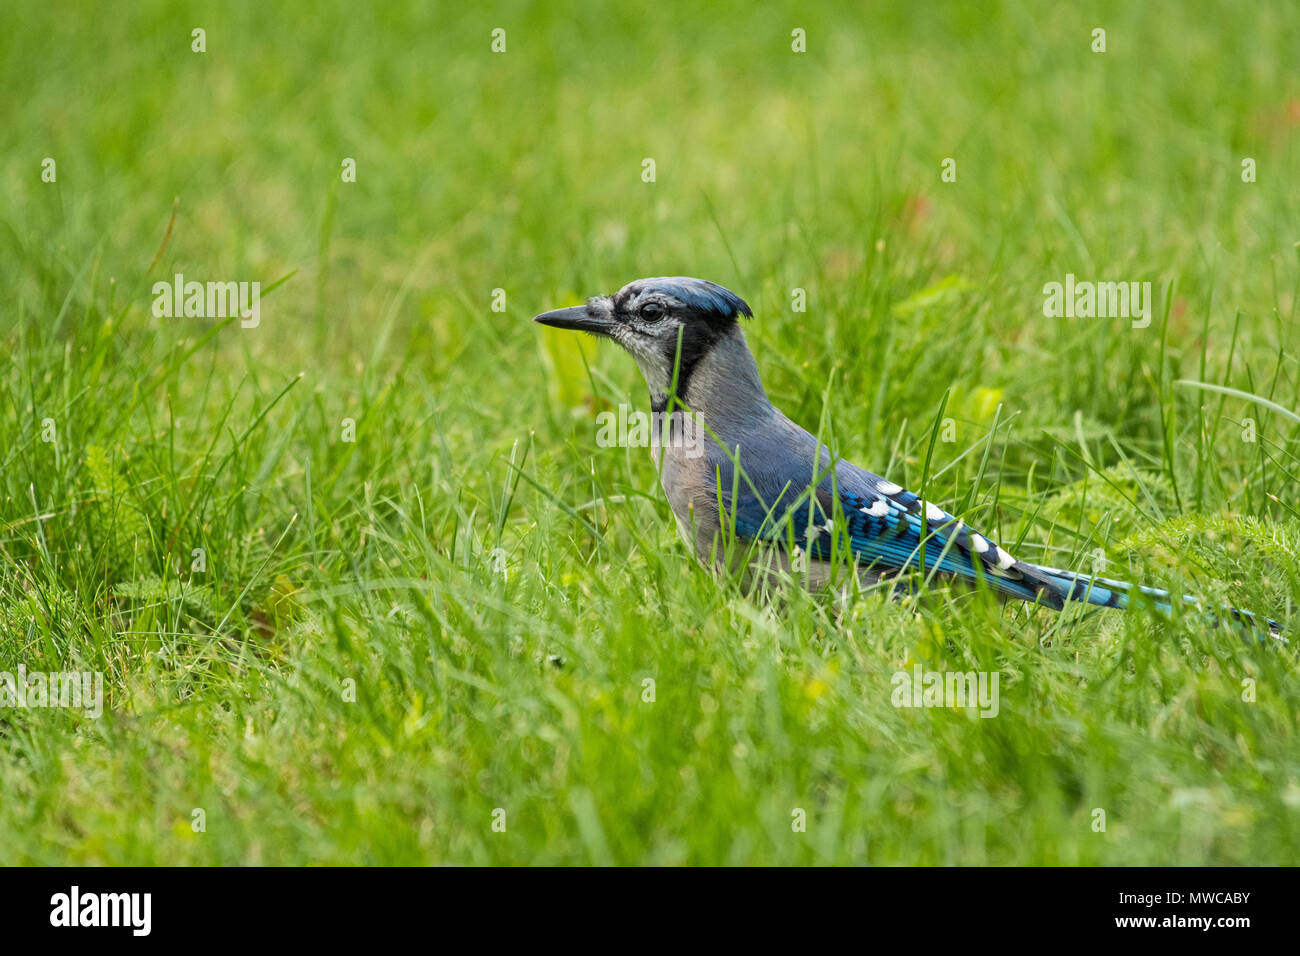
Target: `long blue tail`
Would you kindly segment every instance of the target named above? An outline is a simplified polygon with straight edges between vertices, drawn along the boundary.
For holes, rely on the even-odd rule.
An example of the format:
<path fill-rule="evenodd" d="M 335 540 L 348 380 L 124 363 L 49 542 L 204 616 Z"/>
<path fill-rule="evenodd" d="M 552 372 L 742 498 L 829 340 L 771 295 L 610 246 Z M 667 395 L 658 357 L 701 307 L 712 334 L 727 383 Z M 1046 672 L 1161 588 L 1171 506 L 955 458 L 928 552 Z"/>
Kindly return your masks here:
<path fill-rule="evenodd" d="M 1076 601 L 1096 606 L 1124 609 L 1130 607 L 1130 599 L 1135 591 L 1152 599 L 1154 606 L 1167 613 L 1172 612 L 1173 595 L 1168 591 L 1097 576 L 1093 576 L 1019 561 L 1018 566 L 1043 579 L 1062 601 Z M 1261 618 L 1254 613 L 1224 605 L 1220 610 L 1209 612 L 1210 618 L 1217 622 L 1223 616 L 1229 617 L 1239 625 L 1258 632 L 1265 628 L 1271 635 L 1280 637 L 1284 628 L 1277 622 L 1268 618 Z M 1203 606 L 1203 601 L 1191 595 L 1181 595 L 1181 602 L 1199 608 Z"/>

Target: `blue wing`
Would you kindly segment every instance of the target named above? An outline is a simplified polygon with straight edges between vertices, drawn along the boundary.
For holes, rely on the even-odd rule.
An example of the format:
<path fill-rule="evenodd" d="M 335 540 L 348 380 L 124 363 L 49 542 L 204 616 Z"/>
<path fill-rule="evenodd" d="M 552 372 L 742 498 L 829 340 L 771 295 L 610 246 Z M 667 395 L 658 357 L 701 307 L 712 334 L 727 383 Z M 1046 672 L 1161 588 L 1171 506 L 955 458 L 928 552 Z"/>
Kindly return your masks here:
<path fill-rule="evenodd" d="M 890 482 L 877 479 L 874 493 L 855 494 L 819 487 L 812 499 L 787 490 L 776 503 L 764 503 L 751 490 L 738 494 L 734 510 L 735 532 L 742 541 L 757 540 L 780 546 L 794 545 L 816 560 L 831 558 L 833 537 L 841 527 L 849 550 L 863 567 L 888 574 L 917 570 L 934 571 L 968 580 L 983 579 L 997 591 L 1024 600 L 1037 600 L 1059 609 L 1067 598 L 1107 606 L 1119 606 L 1123 593 L 1085 577 L 1056 573 L 1014 559 L 1008 552 L 949 513 Z"/>
<path fill-rule="evenodd" d="M 1141 594 L 1167 613 L 1175 599 L 1168 591 L 1019 561 L 1001 547 L 954 516 L 896 484 L 850 465 L 854 492 L 833 489 L 828 478 L 810 496 L 789 486 L 771 502 L 763 502 L 751 488 L 738 492 L 733 508 L 724 500 L 724 521 L 730 518 L 740 541 L 761 541 L 775 546 L 802 550 L 814 559 L 827 560 L 832 557 L 835 537 L 839 532 L 861 566 L 888 575 L 918 570 L 935 572 L 967 580 L 984 580 L 999 593 L 1061 609 L 1071 600 L 1101 607 L 1127 608 L 1134 594 Z M 1208 616 L 1217 623 L 1225 611 L 1228 618 L 1253 630 L 1263 625 L 1271 634 L 1281 634 L 1278 622 L 1227 606 Z M 1181 601 L 1200 608 L 1199 598 L 1183 595 Z"/>

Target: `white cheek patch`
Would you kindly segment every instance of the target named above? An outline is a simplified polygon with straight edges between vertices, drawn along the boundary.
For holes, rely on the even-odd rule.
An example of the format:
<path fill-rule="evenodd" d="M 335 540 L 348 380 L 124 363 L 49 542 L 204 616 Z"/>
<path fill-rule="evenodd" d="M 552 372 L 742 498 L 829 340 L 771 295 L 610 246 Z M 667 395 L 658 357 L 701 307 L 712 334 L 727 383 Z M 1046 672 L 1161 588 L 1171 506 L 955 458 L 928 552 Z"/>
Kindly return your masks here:
<path fill-rule="evenodd" d="M 651 390 L 661 394 L 666 393 L 669 385 L 666 373 L 661 364 L 656 361 L 657 356 L 630 348 L 627 350 L 631 353 Z"/>
<path fill-rule="evenodd" d="M 674 372 L 674 362 L 667 358 L 658 339 L 647 339 L 640 334 L 628 333 L 615 339 L 634 359 L 651 389 L 665 394 L 671 384 Z M 675 342 L 676 333 L 674 325 L 672 334 Z"/>

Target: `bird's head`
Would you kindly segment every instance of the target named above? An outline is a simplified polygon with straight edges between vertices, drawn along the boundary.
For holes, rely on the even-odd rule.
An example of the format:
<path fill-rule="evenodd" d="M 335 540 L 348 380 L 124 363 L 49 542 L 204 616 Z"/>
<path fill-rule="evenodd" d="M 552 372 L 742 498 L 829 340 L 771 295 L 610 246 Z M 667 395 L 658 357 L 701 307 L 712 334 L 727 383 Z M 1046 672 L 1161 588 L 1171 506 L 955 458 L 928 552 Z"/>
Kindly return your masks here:
<path fill-rule="evenodd" d="M 637 279 L 612 295 L 591 297 L 585 305 L 538 314 L 534 321 L 553 327 L 583 331 L 614 340 L 635 358 L 655 398 L 667 393 L 676 381 L 678 394 L 684 396 L 694 367 L 722 340 L 738 334 L 738 317 L 753 315 L 747 303 L 728 289 L 709 281 L 684 276 Z"/>

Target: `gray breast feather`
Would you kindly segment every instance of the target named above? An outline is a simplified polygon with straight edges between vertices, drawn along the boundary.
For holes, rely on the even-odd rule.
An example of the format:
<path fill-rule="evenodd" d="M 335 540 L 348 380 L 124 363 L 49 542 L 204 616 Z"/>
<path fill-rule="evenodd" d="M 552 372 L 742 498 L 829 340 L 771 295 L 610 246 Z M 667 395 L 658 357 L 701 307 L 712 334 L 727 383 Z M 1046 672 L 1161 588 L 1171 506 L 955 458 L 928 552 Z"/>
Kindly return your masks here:
<path fill-rule="evenodd" d="M 693 543 L 700 558 L 707 560 L 715 550 L 715 540 L 720 529 L 718 503 L 720 495 L 724 505 L 729 501 L 734 486 L 747 495 L 752 492 L 765 502 L 792 502 L 802 495 L 814 478 L 814 462 L 820 459 L 820 488 L 831 491 L 830 454 L 811 434 L 774 409 L 768 422 L 754 422 L 748 429 L 709 426 L 727 440 L 743 471 L 737 481 L 733 457 L 712 438 L 706 439 L 705 454 L 692 457 L 679 447 L 662 448 L 662 484 L 685 541 Z M 874 476 L 844 460 L 836 462 L 833 484 L 843 493 L 873 496 Z"/>

